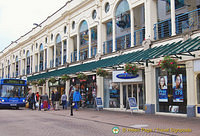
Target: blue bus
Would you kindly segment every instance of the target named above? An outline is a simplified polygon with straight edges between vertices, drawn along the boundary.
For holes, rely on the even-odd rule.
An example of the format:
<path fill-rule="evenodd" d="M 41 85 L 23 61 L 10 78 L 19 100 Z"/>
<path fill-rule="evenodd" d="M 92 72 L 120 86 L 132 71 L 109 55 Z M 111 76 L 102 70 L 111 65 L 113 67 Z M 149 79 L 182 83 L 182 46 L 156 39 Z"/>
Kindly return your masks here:
<path fill-rule="evenodd" d="M 25 107 L 26 100 L 27 88 L 27 84 L 26 80 L 16 79 L 0 79 L 0 107 L 4 108 L 7 107 L 16 107 L 14 108 L 19 109 L 19 107 Z"/>

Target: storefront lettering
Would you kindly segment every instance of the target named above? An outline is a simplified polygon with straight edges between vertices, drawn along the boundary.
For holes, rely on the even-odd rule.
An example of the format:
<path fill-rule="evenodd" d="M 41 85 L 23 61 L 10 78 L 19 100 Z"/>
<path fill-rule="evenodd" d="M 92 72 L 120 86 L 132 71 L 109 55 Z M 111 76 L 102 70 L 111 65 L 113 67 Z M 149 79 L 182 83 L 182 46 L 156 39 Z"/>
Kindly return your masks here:
<path fill-rule="evenodd" d="M 134 76 L 134 75 L 127 73 L 121 73 L 123 74 L 119 74 L 115 77 L 122 79 L 130 79 L 139 77 L 139 75 L 138 74 Z"/>

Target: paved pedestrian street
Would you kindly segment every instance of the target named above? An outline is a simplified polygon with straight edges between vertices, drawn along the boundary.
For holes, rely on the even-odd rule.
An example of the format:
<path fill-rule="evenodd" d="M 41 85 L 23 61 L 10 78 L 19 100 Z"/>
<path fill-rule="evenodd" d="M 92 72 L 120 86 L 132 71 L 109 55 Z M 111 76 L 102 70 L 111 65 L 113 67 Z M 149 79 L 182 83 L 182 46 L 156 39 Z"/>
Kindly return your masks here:
<path fill-rule="evenodd" d="M 79 109 L 78 111 L 74 111 L 74 116 L 70 116 L 70 110 L 48 111 L 42 111 L 22 109 L 21 110 L 5 109 L 0 109 L 0 136 L 110 136 L 114 135 L 133 136 L 174 136 L 178 135 L 191 136 L 199 136 L 200 132 L 200 118 L 173 117 L 169 116 L 153 115 L 148 115 L 140 113 L 135 113 L 131 114 L 126 112 L 102 111 L 97 111 L 93 109 Z"/>

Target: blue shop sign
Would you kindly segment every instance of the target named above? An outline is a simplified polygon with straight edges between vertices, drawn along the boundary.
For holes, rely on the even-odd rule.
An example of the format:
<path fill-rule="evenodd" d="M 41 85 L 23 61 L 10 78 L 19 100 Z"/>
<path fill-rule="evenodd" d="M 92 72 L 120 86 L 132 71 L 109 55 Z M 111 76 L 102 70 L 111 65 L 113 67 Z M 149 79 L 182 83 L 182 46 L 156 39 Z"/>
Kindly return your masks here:
<path fill-rule="evenodd" d="M 123 74 L 119 74 L 115 77 L 122 79 L 130 79 L 139 77 L 138 73 L 137 75 L 133 75 L 128 73 L 121 73 Z"/>

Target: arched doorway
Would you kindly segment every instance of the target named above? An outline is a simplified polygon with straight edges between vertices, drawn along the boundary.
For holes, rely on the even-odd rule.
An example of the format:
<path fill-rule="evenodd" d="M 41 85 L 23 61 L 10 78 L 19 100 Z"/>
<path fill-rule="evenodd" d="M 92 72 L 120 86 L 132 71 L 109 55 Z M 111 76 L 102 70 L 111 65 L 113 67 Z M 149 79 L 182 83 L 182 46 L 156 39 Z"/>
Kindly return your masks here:
<path fill-rule="evenodd" d="M 44 56 L 44 50 L 42 42 L 40 45 L 40 49 L 39 47 L 40 51 L 40 58 L 39 62 L 40 66 L 39 67 L 41 72 L 43 70 L 43 66 Z"/>
<path fill-rule="evenodd" d="M 126 49 L 131 47 L 131 33 L 130 28 L 131 24 L 130 15 L 130 10 L 129 5 L 127 1 L 128 0 L 121 0 L 118 5 L 115 12 L 116 26 L 115 24 L 116 30 L 115 28 L 116 40 L 116 51 L 123 49 Z"/>
<path fill-rule="evenodd" d="M 61 37 L 59 33 L 56 37 L 56 66 L 60 66 L 61 64 L 62 48 L 61 41 Z"/>
<path fill-rule="evenodd" d="M 85 20 L 81 22 L 79 31 L 80 39 L 80 60 L 83 60 L 87 59 L 89 55 L 88 56 L 89 52 L 88 54 L 89 47 L 88 42 L 89 44 L 88 40 L 89 41 L 88 29 L 88 25 L 86 21 Z"/>
<path fill-rule="evenodd" d="M 30 54 L 29 49 L 26 54 L 26 60 L 27 62 L 26 65 L 27 63 L 26 68 L 26 74 L 30 74 Z"/>

